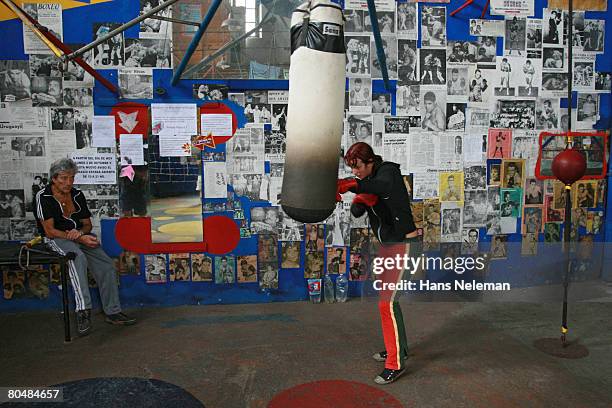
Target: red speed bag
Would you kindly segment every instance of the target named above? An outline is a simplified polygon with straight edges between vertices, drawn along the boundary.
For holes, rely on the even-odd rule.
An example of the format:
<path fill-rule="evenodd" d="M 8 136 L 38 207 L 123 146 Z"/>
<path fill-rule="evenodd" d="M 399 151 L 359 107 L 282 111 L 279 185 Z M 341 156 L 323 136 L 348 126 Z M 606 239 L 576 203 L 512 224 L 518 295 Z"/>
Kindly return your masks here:
<path fill-rule="evenodd" d="M 552 165 L 552 171 L 556 178 L 561 181 L 566 185 L 570 185 L 581 178 L 585 174 L 586 168 L 586 160 L 583 154 L 582 154 L 575 149 L 566 149 L 558 154 L 553 160 Z"/>

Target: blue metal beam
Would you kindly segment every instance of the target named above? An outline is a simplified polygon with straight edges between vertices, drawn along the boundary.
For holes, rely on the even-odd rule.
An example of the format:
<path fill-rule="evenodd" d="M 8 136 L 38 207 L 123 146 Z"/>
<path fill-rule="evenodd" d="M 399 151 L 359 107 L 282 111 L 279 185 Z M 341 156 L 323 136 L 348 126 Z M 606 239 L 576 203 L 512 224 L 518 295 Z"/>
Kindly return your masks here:
<path fill-rule="evenodd" d="M 377 14 L 375 4 L 375 0 L 367 0 L 372 29 L 377 50 L 377 56 L 380 66 L 384 83 L 385 89 L 390 92 L 392 91 L 391 85 L 390 85 L 387 67 L 386 58 L 383 48 L 382 44 L 382 40 L 378 23 Z"/>
<path fill-rule="evenodd" d="M 203 19 L 199 27 L 187 49 L 185 54 L 176 70 L 172 79 L 172 85 L 176 85 L 179 80 L 189 61 L 196 49 L 209 24 L 214 17 L 222 1 L 223 0 L 214 0 Z"/>

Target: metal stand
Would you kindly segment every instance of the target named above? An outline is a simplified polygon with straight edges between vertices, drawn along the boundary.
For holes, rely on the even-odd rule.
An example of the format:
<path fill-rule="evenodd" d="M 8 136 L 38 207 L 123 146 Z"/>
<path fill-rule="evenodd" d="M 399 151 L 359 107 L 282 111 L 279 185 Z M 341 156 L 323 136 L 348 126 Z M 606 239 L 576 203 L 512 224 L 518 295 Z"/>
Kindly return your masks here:
<path fill-rule="evenodd" d="M 568 342 L 567 337 L 569 331 L 567 319 L 568 290 L 572 263 L 570 257 L 571 223 L 572 210 L 571 195 L 571 185 L 565 185 L 565 211 L 564 234 L 564 249 L 566 261 L 566 268 L 563 285 L 564 291 L 563 298 L 561 332 L 560 341 L 554 338 L 542 338 L 534 341 L 534 346 L 538 349 L 543 352 L 557 357 L 574 359 L 587 357 L 589 353 L 587 348 L 576 341 L 572 342 Z M 569 0 L 569 22 L 567 42 L 568 50 L 568 113 L 567 148 L 571 147 L 571 140 L 570 133 L 572 129 L 573 81 L 572 67 L 573 47 L 572 39 L 573 35 L 573 0 Z"/>
<path fill-rule="evenodd" d="M 62 295 L 63 311 L 64 331 L 65 337 L 64 341 L 67 343 L 71 342 L 71 331 L 70 326 L 69 305 L 68 288 L 67 271 L 67 264 L 68 260 L 66 258 L 62 258 L 60 265 L 60 278 L 62 286 Z"/>

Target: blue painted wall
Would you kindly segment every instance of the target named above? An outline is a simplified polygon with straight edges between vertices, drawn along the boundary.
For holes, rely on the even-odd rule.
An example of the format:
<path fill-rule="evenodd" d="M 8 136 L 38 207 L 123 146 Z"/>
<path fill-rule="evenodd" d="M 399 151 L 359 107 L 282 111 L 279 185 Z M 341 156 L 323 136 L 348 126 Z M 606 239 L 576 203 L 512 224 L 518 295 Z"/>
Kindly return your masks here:
<path fill-rule="evenodd" d="M 220 285 L 208 282 L 176 282 L 164 284 L 146 284 L 143 276 L 122 276 L 120 293 L 124 306 L 153 305 L 278 302 L 308 299 L 302 264 L 302 269 L 281 270 L 279 274 L 279 289 L 260 291 L 258 284 L 234 284 Z M 559 259 L 559 247 L 555 245 L 545 245 L 541 241 L 538 257 L 520 257 L 520 233 L 509 237 L 509 258 L 504 261 L 491 262 L 488 280 L 509 282 L 516 286 L 524 286 L 560 282 L 564 269 L 563 263 Z M 97 22 L 124 22 L 138 15 L 140 2 L 132 0 L 115 0 L 111 2 L 64 11 L 64 39 L 66 43 L 84 43 L 92 41 L 92 23 Z M 164 88 L 166 92 L 164 96 L 155 95 L 153 100 L 137 102 L 147 103 L 172 102 L 194 102 L 192 95 L 192 84 L 203 81 L 183 80 L 175 88 L 170 85 L 172 70 L 154 70 L 154 87 Z M 602 276 L 612 281 L 612 251 L 605 251 L 604 247 L 612 240 L 612 224 L 606 216 L 605 231 L 594 238 L 599 244 L 594 248 L 590 277 Z M 22 24 L 16 20 L 0 22 L 3 43 L 0 49 L 0 59 L 27 59 L 23 52 Z M 447 18 L 447 34 L 449 40 L 469 39 L 468 28 L 470 18 L 478 18 L 485 0 L 477 0 L 474 7 L 466 8 L 456 16 Z M 49 298 L 45 300 L 32 299 L 0 300 L 0 310 L 5 311 L 52 308 L 59 309 L 60 301 L 59 291 L 52 286 Z M 587 12 L 586 18 L 606 19 L 607 25 L 605 54 L 597 57 L 596 71 L 612 71 L 612 11 L 604 12 Z M 233 80 L 229 81 L 206 81 L 212 83 L 226 83 L 232 90 L 259 89 L 288 89 L 288 81 L 263 81 Z M 105 88 L 97 84 L 94 91 L 96 115 L 108 114 L 112 106 L 120 101 Z M 114 220 L 103 220 L 101 233 L 105 250 L 112 256 L 118 256 L 121 251 L 114 238 Z M 255 236 L 248 239 L 243 239 L 233 255 L 257 254 L 257 240 Z M 603 128 L 609 128 L 611 113 L 611 95 L 601 95 L 601 112 Z M 350 282 L 350 296 L 359 296 L 364 292 L 360 283 Z M 117 71 L 104 69 L 103 75 L 117 85 Z M 449 273 L 430 273 L 429 278 L 433 280 L 446 280 L 450 278 Z M 490 238 L 481 231 L 481 250 L 488 251 Z M 546 1 L 536 0 L 536 17 L 541 18 Z M 125 31 L 126 38 L 138 38 L 138 26 Z M 252 203 L 241 197 L 245 215 L 249 216 Z M 375 80 L 373 84 L 373 92 L 384 91 L 383 81 Z M 449 13 L 459 5 L 460 1 L 454 1 L 450 4 L 436 4 L 448 7 Z M 612 201 L 612 191 L 608 190 L 608 210 Z M 502 40 L 498 39 L 498 55 L 502 50 Z M 302 262 L 305 248 L 302 243 Z"/>

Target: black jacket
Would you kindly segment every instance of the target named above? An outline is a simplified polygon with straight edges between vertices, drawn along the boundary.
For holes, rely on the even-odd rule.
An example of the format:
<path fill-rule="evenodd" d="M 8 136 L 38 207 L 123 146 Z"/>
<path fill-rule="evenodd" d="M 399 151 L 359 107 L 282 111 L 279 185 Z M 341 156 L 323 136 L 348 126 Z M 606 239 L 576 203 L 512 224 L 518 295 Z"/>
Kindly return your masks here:
<path fill-rule="evenodd" d="M 371 175 L 361 180 L 357 179 L 358 185 L 357 193 L 366 193 L 378 195 L 378 202 L 372 207 L 367 208 L 369 219 L 374 233 L 380 243 L 405 242 L 405 235 L 416 230 L 410 206 L 410 198 L 402 177 L 398 164 L 390 162 L 375 161 Z"/>

